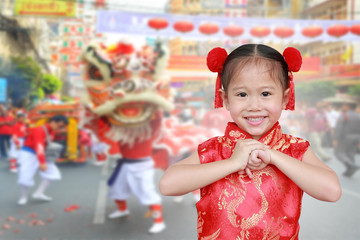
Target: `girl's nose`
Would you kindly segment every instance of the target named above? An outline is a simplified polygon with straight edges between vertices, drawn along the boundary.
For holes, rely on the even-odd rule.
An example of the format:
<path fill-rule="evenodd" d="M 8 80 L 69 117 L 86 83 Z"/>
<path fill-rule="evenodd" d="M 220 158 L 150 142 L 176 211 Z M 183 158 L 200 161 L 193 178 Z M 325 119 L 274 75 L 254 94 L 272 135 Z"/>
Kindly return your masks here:
<path fill-rule="evenodd" d="M 247 109 L 249 111 L 257 111 L 261 110 L 261 102 L 259 98 L 257 97 L 251 97 L 250 99 L 249 97 Z"/>

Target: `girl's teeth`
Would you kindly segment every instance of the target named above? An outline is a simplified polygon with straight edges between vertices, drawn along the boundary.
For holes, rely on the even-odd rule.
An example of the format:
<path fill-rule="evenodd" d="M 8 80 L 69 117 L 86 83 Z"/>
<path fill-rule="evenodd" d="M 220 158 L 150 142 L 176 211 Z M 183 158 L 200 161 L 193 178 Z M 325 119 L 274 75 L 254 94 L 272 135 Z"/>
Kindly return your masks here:
<path fill-rule="evenodd" d="M 248 118 L 249 121 L 258 121 L 263 119 L 263 117 L 258 117 L 260 118 Z"/>

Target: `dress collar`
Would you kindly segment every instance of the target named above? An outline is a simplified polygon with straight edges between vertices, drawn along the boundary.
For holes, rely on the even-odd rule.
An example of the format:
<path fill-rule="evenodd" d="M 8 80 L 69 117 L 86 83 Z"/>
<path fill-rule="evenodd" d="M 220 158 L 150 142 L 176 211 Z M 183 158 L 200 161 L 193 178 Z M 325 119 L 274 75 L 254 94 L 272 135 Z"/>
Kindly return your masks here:
<path fill-rule="evenodd" d="M 232 141 L 237 142 L 238 140 L 245 139 L 252 139 L 252 137 L 246 132 L 238 127 L 235 122 L 229 122 L 225 130 L 225 134 L 224 136 Z M 272 128 L 259 139 L 259 142 L 261 142 L 271 147 L 278 142 L 278 140 L 282 138 L 282 131 L 279 123 L 277 121 Z"/>

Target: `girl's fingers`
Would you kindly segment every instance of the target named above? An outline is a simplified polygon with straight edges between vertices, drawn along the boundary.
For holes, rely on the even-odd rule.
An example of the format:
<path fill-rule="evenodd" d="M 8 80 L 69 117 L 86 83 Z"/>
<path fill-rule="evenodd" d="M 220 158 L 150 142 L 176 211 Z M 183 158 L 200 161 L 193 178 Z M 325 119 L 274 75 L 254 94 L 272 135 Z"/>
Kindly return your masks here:
<path fill-rule="evenodd" d="M 268 163 L 270 162 L 270 157 L 269 152 L 265 151 L 259 151 L 259 158 L 263 161 L 261 162 Z"/>
<path fill-rule="evenodd" d="M 251 151 L 251 155 L 250 153 L 248 164 L 252 166 L 259 166 L 262 162 L 261 158 L 259 158 L 261 150 L 256 150 L 252 152 Z"/>
<path fill-rule="evenodd" d="M 259 159 L 260 153 L 262 151 L 258 150 L 253 150 L 255 151 L 252 151 L 250 155 L 250 159 L 248 160 L 250 160 L 254 163 L 260 163 L 261 161 L 260 157 Z"/>
<path fill-rule="evenodd" d="M 248 178 L 253 178 L 253 176 L 251 172 L 250 168 L 246 167 L 245 170 L 238 171 L 238 174 L 242 175 L 246 174 L 250 177 Z"/>
<path fill-rule="evenodd" d="M 245 169 L 246 174 L 250 177 L 248 178 L 251 178 L 252 180 L 253 176 L 250 169 L 247 167 Z"/>

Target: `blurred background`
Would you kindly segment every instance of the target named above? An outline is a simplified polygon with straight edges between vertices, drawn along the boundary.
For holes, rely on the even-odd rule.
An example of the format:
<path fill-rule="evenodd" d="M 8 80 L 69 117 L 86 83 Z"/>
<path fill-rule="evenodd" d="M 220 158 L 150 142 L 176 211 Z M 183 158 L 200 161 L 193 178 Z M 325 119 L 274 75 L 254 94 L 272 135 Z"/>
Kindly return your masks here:
<path fill-rule="evenodd" d="M 296 111 L 284 113 L 281 119 L 285 132 L 308 139 L 319 157 L 338 173 L 343 189 L 343 196 L 338 203 L 323 203 L 305 196 L 301 221 L 300 239 L 360 239 L 359 215 L 360 191 L 360 163 L 358 138 L 349 160 L 343 160 L 336 150 L 342 140 L 336 136 L 346 130 L 336 128 L 337 119 L 347 119 L 349 110 L 360 115 L 360 0 L 139 0 L 0 0 L 0 103 L 4 104 L 9 112 L 23 109 L 27 112 L 43 104 L 77 104 L 85 89 L 82 75 L 84 68 L 81 56 L 84 47 L 91 43 L 110 45 L 120 41 L 131 43 L 139 47 L 146 45 L 155 47 L 158 42 L 164 43 L 170 53 L 164 78 L 169 79 L 176 108 L 171 114 L 185 122 L 190 121 L 198 125 L 204 125 L 206 113 L 213 112 L 214 90 L 216 75 L 206 68 L 206 55 L 213 47 L 223 47 L 229 53 L 241 44 L 250 43 L 260 43 L 269 45 L 281 52 L 290 45 L 299 49 L 303 57 L 303 64 L 299 73 L 294 73 L 296 96 Z M 147 222 L 142 216 L 146 210 L 139 208 L 139 204 L 135 198 L 130 206 L 135 215 L 129 219 L 116 221 L 95 220 L 99 213 L 97 200 L 100 195 L 99 180 L 105 178 L 104 172 L 111 164 L 105 166 L 101 169 L 86 165 L 62 165 L 64 181 L 56 184 L 52 193 L 58 200 L 47 206 L 36 204 L 21 210 L 15 203 L 17 198 L 16 176 L 8 173 L 7 161 L 0 161 L 0 206 L 0 239 L 118 239 L 196 239 L 196 212 L 192 196 L 186 196 L 180 201 L 164 196 L 164 214 L 168 227 L 164 232 L 154 236 L 146 234 Z M 20 224 L 19 220 L 28 218 L 34 212 L 43 218 L 44 226 Z M 68 204 L 69 196 L 74 196 L 81 208 L 72 214 L 64 214 L 63 207 Z M 356 120 L 347 133 L 358 132 L 360 125 Z M 108 212 L 114 207 L 107 201 L 103 211 Z M 156 178 L 157 182 L 163 173 L 159 169 Z M 85 185 L 90 187 L 80 192 Z M 45 221 L 53 218 L 57 221 Z"/>

